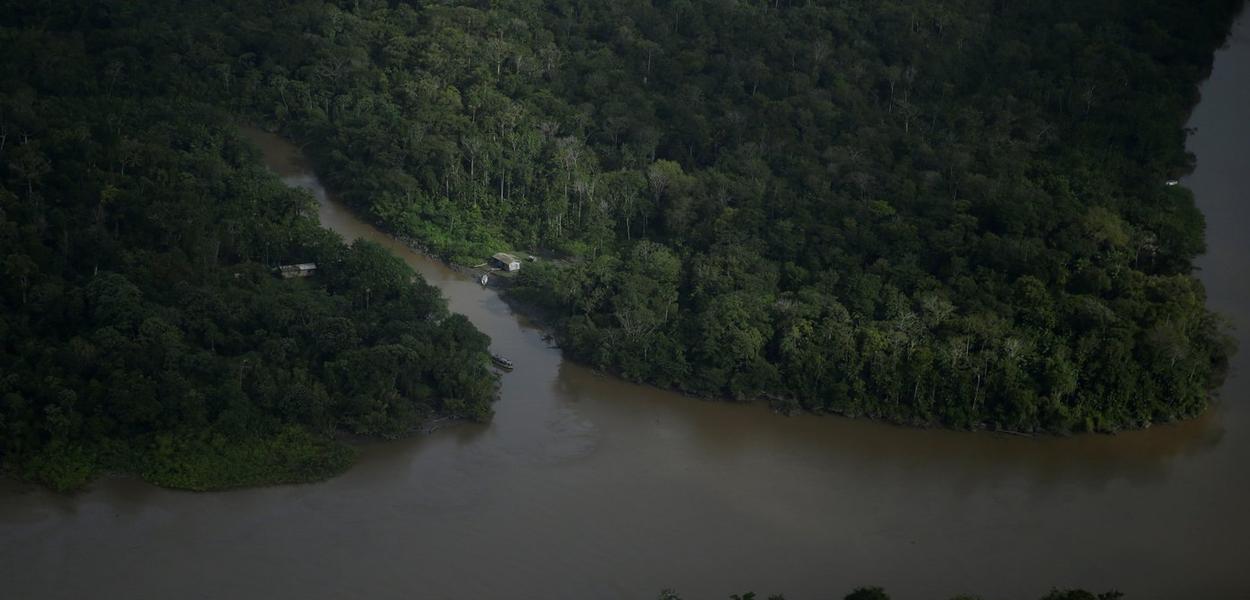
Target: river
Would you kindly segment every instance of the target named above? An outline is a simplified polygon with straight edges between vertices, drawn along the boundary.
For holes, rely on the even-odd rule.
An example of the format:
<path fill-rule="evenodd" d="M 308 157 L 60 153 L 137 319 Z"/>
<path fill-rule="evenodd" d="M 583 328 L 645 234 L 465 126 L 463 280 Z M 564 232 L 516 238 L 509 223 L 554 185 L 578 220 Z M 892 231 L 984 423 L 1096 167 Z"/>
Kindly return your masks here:
<path fill-rule="evenodd" d="M 160 489 L 131 478 L 104 478 L 79 495 L 63 496 L 11 481 L 0 481 L 0 589 L 10 598 L 252 598 L 651 598 L 668 586 L 695 600 L 750 590 L 801 599 L 837 598 L 859 584 L 885 585 L 896 599 L 944 598 L 967 591 L 991 598 L 1035 598 L 1054 586 L 1122 589 L 1130 598 L 1250 598 L 1247 550 L 1250 538 L 1250 386 L 1250 278 L 1243 276 L 1250 256 L 1250 208 L 1241 198 L 1250 162 L 1250 19 L 1242 19 L 1216 64 L 1191 123 L 1198 170 L 1186 181 L 1207 216 L 1209 253 L 1199 261 L 1213 307 L 1240 325 L 1241 348 L 1219 404 L 1198 420 L 1119 435 L 1029 439 L 982 433 L 918 430 L 832 417 L 780 417 L 760 407 L 701 401 L 620 381 L 563 360 L 526 319 L 514 315 L 496 293 L 402 246 L 359 220 L 326 194 L 294 147 L 270 135 L 248 132 L 283 179 L 315 192 L 322 223 L 350 240 L 362 236 L 382 243 L 414 267 L 518 365 L 504 377 L 495 417 L 488 425 L 460 424 L 406 441 L 368 444 L 357 467 L 325 483 L 199 494 Z"/>

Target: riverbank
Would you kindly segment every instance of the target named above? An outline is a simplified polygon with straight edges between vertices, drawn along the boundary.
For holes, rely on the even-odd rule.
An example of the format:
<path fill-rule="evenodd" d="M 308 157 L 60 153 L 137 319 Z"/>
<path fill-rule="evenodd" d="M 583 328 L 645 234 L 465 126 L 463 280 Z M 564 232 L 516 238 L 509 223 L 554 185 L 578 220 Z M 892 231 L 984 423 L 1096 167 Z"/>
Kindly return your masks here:
<path fill-rule="evenodd" d="M 1197 418 L 1211 409 L 1209 405 L 1201 412 L 1185 415 L 1181 418 L 1159 421 L 1141 421 L 1131 427 L 1121 428 L 1105 427 L 1088 431 L 1034 430 L 1019 430 L 997 426 L 984 421 L 965 427 L 953 427 L 934 420 L 901 419 L 864 412 L 854 413 L 835 410 L 814 410 L 806 408 L 797 399 L 773 395 L 767 395 L 744 399 L 695 393 L 678 385 L 660 386 L 650 382 L 624 378 L 620 372 L 583 362 L 580 357 L 566 351 L 562 351 L 565 358 L 596 370 L 610 377 L 709 402 L 766 406 L 772 412 L 785 416 L 814 415 L 884 423 L 909 429 L 939 429 L 977 433 L 987 433 L 1015 437 L 1064 437 L 1072 435 L 1095 434 L 1112 435 L 1126 431 L 1146 430 L 1152 427 Z M 450 271 L 476 283 L 483 273 L 490 275 L 488 287 L 493 288 L 514 313 L 545 331 L 545 339 L 555 343 L 555 347 L 561 347 L 565 344 L 559 324 L 562 317 L 557 311 L 522 297 L 514 291 L 514 278 L 497 276 L 494 272 L 458 263 L 434 251 L 418 240 L 398 233 L 386 223 L 366 214 L 357 207 L 342 203 L 357 218 L 363 220 L 408 250 L 444 266 Z M 301 148 L 307 143 L 297 139 L 289 141 L 291 148 Z M 299 151 L 303 159 L 314 169 L 311 158 Z M 327 198 L 338 199 L 333 190 L 326 189 Z M 265 131 L 269 135 L 282 136 L 278 131 Z"/>
<path fill-rule="evenodd" d="M 111 171 L 109 165 L 72 163 L 79 147 L 64 141 L 63 132 L 96 129 L 117 98 L 61 93 L 33 83 L 49 125 L 37 138 L 41 161 L 71 161 L 74 176 L 43 181 L 39 192 L 63 198 L 53 219 L 39 206 L 0 191 L 0 229 L 24 233 L 0 239 L 1 256 L 19 257 L 24 280 L 18 288 L 0 286 L 0 363 L 0 460 L 9 471 L 58 491 L 82 490 L 99 473 L 129 472 L 153 484 L 177 489 L 212 490 L 322 480 L 345 470 L 356 453 L 334 439 L 339 430 L 386 439 L 440 425 L 428 417 L 455 415 L 487 420 L 499 389 L 489 369 L 489 341 L 460 316 L 451 314 L 435 288 L 414 282 L 400 259 L 374 244 L 345 245 L 308 215 L 305 195 L 285 187 L 254 158 L 249 145 L 234 132 L 219 128 L 224 116 L 214 105 L 161 95 L 126 98 L 130 109 L 109 123 L 127 128 L 144 150 L 133 169 Z M 270 259 L 316 264 L 315 277 L 294 279 L 275 277 Z M 24 30 L 35 39 L 54 44 L 69 32 Z M 72 223 L 97 224 L 74 239 L 57 237 Z M 115 197 L 124 210 L 105 211 L 96 195 Z"/>
<path fill-rule="evenodd" d="M 415 238 L 401 233 L 388 223 L 365 213 L 357 207 L 351 207 L 357 217 L 367 222 L 413 252 L 444 264 L 450 269 L 479 281 L 482 274 L 489 275 L 487 286 L 499 289 L 505 289 L 511 285 L 512 279 L 506 276 L 498 276 L 495 269 L 472 266 L 455 262 L 446 256 L 436 252 L 428 245 Z M 316 170 L 311 157 L 304 153 L 303 148 L 311 142 L 289 135 L 278 128 L 258 125 L 247 120 L 235 121 L 235 127 L 239 129 L 255 143 L 257 140 L 254 133 L 258 132 L 279 137 L 289 143 L 291 148 L 304 160 L 308 161 Z M 271 169 L 276 166 L 270 163 Z M 331 189 L 330 194 L 336 193 Z"/>
<path fill-rule="evenodd" d="M 128 446 L 87 447 L 81 446 L 35 457 L 20 465 L 6 462 L 0 476 L 18 482 L 42 486 L 61 494 L 81 493 L 102 478 L 129 478 L 167 489 L 200 492 L 216 492 L 262 486 L 317 483 L 341 474 L 353 466 L 359 449 L 338 439 L 317 436 L 299 428 L 285 428 L 271 436 L 246 438 L 228 437 L 219 434 L 148 437 L 136 440 Z"/>
<path fill-rule="evenodd" d="M 680 588 L 687 597 L 723 598 L 746 589 L 784 590 L 794 598 L 838 597 L 865 581 L 886 585 L 899 600 L 955 596 L 973 590 L 993 598 L 1026 598 L 1051 587 L 1119 588 L 1134 600 L 1247 596 L 1242 547 L 1250 534 L 1250 490 L 1243 475 L 1250 451 L 1246 352 L 1237 356 L 1221 403 L 1198 419 L 1115 435 L 1032 438 L 899 428 L 865 420 L 779 417 L 758 406 L 698 401 L 608 377 L 566 360 L 492 290 L 406 248 L 314 190 L 322 223 L 349 240 L 364 237 L 390 249 L 443 291 L 452 311 L 466 316 L 519 366 L 506 378 L 490 425 L 466 424 L 391 442 L 361 444 L 354 468 L 321 483 L 192 495 L 158 488 L 133 478 L 104 478 L 71 497 L 0 480 L 0 563 L 8 566 L 5 590 L 18 596 L 68 600 L 103 595 L 145 600 L 199 594 L 244 597 L 515 597 L 518 589 L 540 597 L 651 598 L 663 587 Z M 1194 122 L 1199 169 L 1189 181 L 1209 219 L 1209 254 L 1199 261 L 1212 305 L 1234 318 L 1244 345 L 1250 322 L 1250 280 L 1244 278 L 1250 211 L 1243 199 L 1250 54 L 1245 23 L 1232 49 L 1223 51 Z M 282 176 L 313 183 L 310 170 L 290 170 Z M 205 571 L 206 563 L 232 574 L 226 580 Z"/>

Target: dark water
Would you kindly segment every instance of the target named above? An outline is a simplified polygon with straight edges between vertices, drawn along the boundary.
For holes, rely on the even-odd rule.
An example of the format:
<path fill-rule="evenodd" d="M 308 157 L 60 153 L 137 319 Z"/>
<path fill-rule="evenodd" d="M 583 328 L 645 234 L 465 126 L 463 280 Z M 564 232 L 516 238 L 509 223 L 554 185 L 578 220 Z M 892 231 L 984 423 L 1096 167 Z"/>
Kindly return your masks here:
<path fill-rule="evenodd" d="M 131 479 L 102 479 L 81 495 L 63 497 L 11 482 L 0 482 L 0 595 L 13 598 L 311 597 L 316 598 L 652 598 L 661 587 L 676 587 L 689 598 L 720 598 L 749 589 L 785 593 L 792 599 L 834 598 L 866 582 L 888 586 L 896 598 L 940 598 L 971 590 L 990 598 L 1034 598 L 1054 586 L 1118 587 L 1131 598 L 1250 598 L 1250 412 L 1246 374 L 1250 350 L 1250 279 L 1244 273 L 1250 254 L 1250 210 L 1240 197 L 1250 164 L 1250 20 L 1243 19 L 1228 49 L 1221 51 L 1192 123 L 1199 170 L 1187 181 L 1208 217 L 1210 254 L 1200 262 L 1213 306 L 1241 325 L 1242 348 L 1220 405 L 1199 420 L 1116 436 L 1037 439 L 910 429 L 836 418 L 775 416 L 758 407 L 698 401 L 610 379 L 562 360 L 534 328 L 511 313 L 496 294 L 384 237 L 327 197 L 293 147 L 269 135 L 248 132 L 266 153 L 266 161 L 290 183 L 315 190 L 324 224 L 348 238 L 367 237 L 387 245 L 443 290 L 453 310 L 466 314 L 518 368 L 505 377 L 495 419 L 489 425 L 458 425 L 418 439 L 368 446 L 358 467 L 322 484 L 199 494 L 162 490 Z"/>

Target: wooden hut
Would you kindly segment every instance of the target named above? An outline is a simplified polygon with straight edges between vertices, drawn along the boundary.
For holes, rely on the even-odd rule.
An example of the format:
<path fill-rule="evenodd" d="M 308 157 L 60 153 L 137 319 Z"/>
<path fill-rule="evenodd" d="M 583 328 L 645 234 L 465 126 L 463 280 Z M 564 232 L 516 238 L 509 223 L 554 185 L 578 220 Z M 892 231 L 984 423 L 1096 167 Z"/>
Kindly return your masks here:
<path fill-rule="evenodd" d="M 494 266 L 505 271 L 511 272 L 518 271 L 521 267 L 521 262 L 515 257 L 512 254 L 502 253 L 497 253 L 492 256 L 492 262 Z"/>

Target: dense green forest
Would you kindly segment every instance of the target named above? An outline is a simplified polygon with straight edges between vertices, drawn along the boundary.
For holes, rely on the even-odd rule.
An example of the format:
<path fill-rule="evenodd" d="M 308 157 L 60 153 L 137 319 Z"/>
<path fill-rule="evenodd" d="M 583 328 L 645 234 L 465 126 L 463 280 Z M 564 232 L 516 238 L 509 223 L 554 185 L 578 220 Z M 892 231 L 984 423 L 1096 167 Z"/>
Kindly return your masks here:
<path fill-rule="evenodd" d="M 319 226 L 311 196 L 288 188 L 261 166 L 258 152 L 237 135 L 228 115 L 173 86 L 152 85 L 131 65 L 119 69 L 116 54 L 129 52 L 99 31 L 84 36 L 82 23 L 14 19 L 23 11 L 5 5 L 0 41 L 7 53 L 0 66 L 0 246 L 0 458 L 9 471 L 63 490 L 80 486 L 101 469 L 134 472 L 162 486 L 202 489 L 317 479 L 348 466 L 354 450 L 335 438 L 340 434 L 395 436 L 411 430 L 433 415 L 487 418 L 496 386 L 486 367 L 488 340 L 461 316 L 448 314 L 442 297 L 399 260 L 372 242 L 345 243 Z M 273 264 L 307 261 L 319 264 L 317 277 L 283 281 L 272 274 Z"/>
<path fill-rule="evenodd" d="M 472 264 L 500 249 L 523 248 L 562 258 L 524 267 L 511 295 L 546 311 L 570 356 L 631 379 L 714 397 L 769 400 L 775 407 L 965 428 L 1110 431 L 1198 414 L 1222 379 L 1231 344 L 1191 270 L 1203 248 L 1203 221 L 1187 189 L 1163 185 L 1191 168 L 1182 126 L 1239 0 L 901 0 L 876 2 L 707 0 L 547 1 L 224 0 L 211 3 L 1 2 L 5 56 L 0 62 L 0 204 L 2 412 L 4 462 L 46 481 L 75 482 L 98 468 L 131 468 L 158 482 L 195 487 L 225 485 L 330 470 L 347 459 L 331 432 L 395 435 L 434 413 L 485 415 L 492 388 L 483 366 L 485 340 L 394 260 L 367 243 L 347 247 L 315 226 L 306 196 L 281 189 L 227 126 L 226 110 L 303 142 L 325 181 L 359 211 L 448 259 Z M 271 278 L 270 265 L 305 260 L 324 265 L 320 277 L 295 283 Z M 244 474 L 214 481 L 205 465 L 226 455 Z"/>
<path fill-rule="evenodd" d="M 863 415 L 907 423 L 1023 431 L 1116 430 L 1198 414 L 1222 379 L 1230 345 L 1219 319 L 1209 312 L 1190 261 L 1203 250 L 1204 223 L 1187 189 L 1164 184 L 1191 169 L 1182 125 L 1240 1 L 928 0 L 882 2 L 521 0 L 510 2 L 234 1 L 203 10 L 183 5 L 152 20 L 150 8 L 106 15 L 110 25 L 141 31 L 118 46 L 110 62 L 121 73 L 150 70 L 307 142 L 326 181 L 359 210 L 449 259 L 473 263 L 499 249 L 520 247 L 564 257 L 523 270 L 512 296 L 550 312 L 563 346 L 573 357 L 623 376 L 706 396 L 770 400 L 779 409 Z"/>

